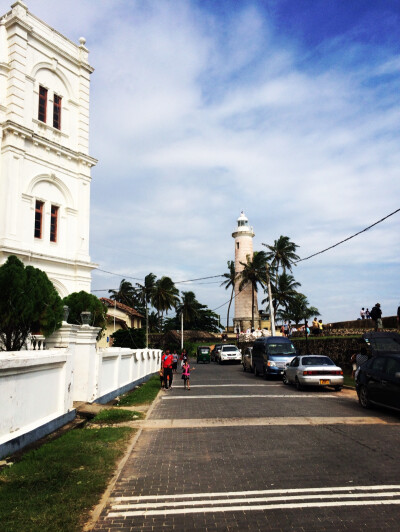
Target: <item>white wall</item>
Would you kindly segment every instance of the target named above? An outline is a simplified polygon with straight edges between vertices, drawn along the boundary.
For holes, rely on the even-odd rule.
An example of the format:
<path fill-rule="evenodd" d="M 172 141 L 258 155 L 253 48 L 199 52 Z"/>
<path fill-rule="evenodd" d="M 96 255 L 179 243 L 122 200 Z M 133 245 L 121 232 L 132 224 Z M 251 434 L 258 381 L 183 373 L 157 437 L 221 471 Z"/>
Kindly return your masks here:
<path fill-rule="evenodd" d="M 99 329 L 84 325 L 78 326 L 64 323 L 60 330 L 45 341 L 51 349 L 39 351 L 0 352 L 0 458 L 16 451 L 75 418 L 74 402 L 99 402 L 104 403 L 126 392 L 145 380 L 160 368 L 161 350 L 113 348 L 96 350 L 96 337 Z"/>
<path fill-rule="evenodd" d="M 72 388 L 73 376 L 72 356 L 66 348 L 57 350 L 37 351 L 4 352 L 0 353 L 0 446 L 11 439 L 17 438 L 46 424 L 73 410 Z"/>

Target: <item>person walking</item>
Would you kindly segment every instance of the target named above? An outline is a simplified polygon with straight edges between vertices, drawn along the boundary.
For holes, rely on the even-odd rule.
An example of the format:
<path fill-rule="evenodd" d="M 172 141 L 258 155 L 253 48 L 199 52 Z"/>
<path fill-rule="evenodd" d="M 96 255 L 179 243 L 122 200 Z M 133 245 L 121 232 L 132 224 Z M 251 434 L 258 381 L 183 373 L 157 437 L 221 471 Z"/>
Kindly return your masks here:
<path fill-rule="evenodd" d="M 172 369 L 173 362 L 173 358 L 171 354 L 169 349 L 167 349 L 163 355 L 162 358 L 163 373 L 164 381 L 164 389 L 166 390 L 172 387 L 173 374 Z"/>
<path fill-rule="evenodd" d="M 183 350 L 180 357 L 181 363 L 182 370 L 185 362 L 188 361 L 188 356 L 186 350 L 187 349 L 183 349 Z"/>
<path fill-rule="evenodd" d="M 173 363 L 172 367 L 173 373 L 176 373 L 177 371 L 177 367 L 179 356 L 178 356 L 176 348 L 175 348 L 173 353 L 172 355 L 173 359 Z"/>
<path fill-rule="evenodd" d="M 361 307 L 360 316 L 362 320 L 364 320 L 366 316 L 365 309 L 364 311 L 364 306 L 362 309 Z"/>
<path fill-rule="evenodd" d="M 368 352 L 366 347 L 362 346 L 360 350 L 360 353 L 357 354 L 352 356 L 352 363 L 353 371 L 352 375 L 353 379 L 356 379 L 358 371 L 361 365 L 365 363 L 368 359 Z"/>
<path fill-rule="evenodd" d="M 184 389 L 190 390 L 190 365 L 188 361 L 189 360 L 186 360 L 183 365 L 183 369 L 182 378 L 184 381 Z"/>
<path fill-rule="evenodd" d="M 370 316 L 371 314 L 371 318 L 375 323 L 375 331 L 381 331 L 383 327 L 382 324 L 382 311 L 379 303 L 375 303 L 377 304 L 371 309 Z"/>

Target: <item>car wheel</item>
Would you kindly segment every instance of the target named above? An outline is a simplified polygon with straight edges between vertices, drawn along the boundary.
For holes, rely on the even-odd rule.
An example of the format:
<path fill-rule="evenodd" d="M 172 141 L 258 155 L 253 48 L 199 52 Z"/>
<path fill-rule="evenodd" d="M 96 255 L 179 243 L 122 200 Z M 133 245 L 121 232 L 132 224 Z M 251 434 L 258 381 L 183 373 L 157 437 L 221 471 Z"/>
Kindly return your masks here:
<path fill-rule="evenodd" d="M 303 386 L 300 383 L 297 377 L 296 378 L 295 382 L 296 386 L 296 389 L 299 391 L 303 390 Z"/>
<path fill-rule="evenodd" d="M 370 400 L 369 400 L 367 387 L 364 385 L 362 385 L 359 390 L 359 401 L 360 405 L 364 408 L 370 408 L 371 406 Z"/>
<path fill-rule="evenodd" d="M 334 387 L 334 391 L 339 392 L 342 390 L 342 386 L 338 385 Z"/>
<path fill-rule="evenodd" d="M 282 380 L 285 385 L 289 385 L 289 381 L 287 377 L 286 373 L 284 373 L 282 379 Z"/>

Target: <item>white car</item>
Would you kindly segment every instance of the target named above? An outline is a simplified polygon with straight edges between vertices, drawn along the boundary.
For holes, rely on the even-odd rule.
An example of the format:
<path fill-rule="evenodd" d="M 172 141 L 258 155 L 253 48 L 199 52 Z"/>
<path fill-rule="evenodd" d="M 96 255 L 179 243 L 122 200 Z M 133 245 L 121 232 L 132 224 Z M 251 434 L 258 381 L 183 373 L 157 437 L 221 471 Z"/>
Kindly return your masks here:
<path fill-rule="evenodd" d="M 341 391 L 344 379 L 342 369 L 335 364 L 329 357 L 321 355 L 296 356 L 287 366 L 283 376 L 283 383 L 286 384 L 294 383 L 299 391 L 306 386 L 333 386 L 336 391 Z"/>
<path fill-rule="evenodd" d="M 218 361 L 221 365 L 222 362 L 234 361 L 240 363 L 241 363 L 242 359 L 242 356 L 240 350 L 234 345 L 223 345 L 217 356 L 218 356 Z"/>

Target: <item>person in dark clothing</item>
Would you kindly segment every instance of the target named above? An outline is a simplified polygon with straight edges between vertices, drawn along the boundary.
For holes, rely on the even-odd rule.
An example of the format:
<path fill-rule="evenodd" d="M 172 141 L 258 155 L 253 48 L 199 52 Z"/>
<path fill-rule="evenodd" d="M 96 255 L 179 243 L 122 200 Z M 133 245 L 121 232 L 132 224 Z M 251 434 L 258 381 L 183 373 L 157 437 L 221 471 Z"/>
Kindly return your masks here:
<path fill-rule="evenodd" d="M 375 331 L 383 330 L 382 329 L 382 311 L 379 303 L 375 303 L 377 304 L 372 308 L 370 313 L 372 321 L 373 319 L 375 323 Z"/>
<path fill-rule="evenodd" d="M 400 304 L 397 310 L 397 329 L 400 330 Z"/>

